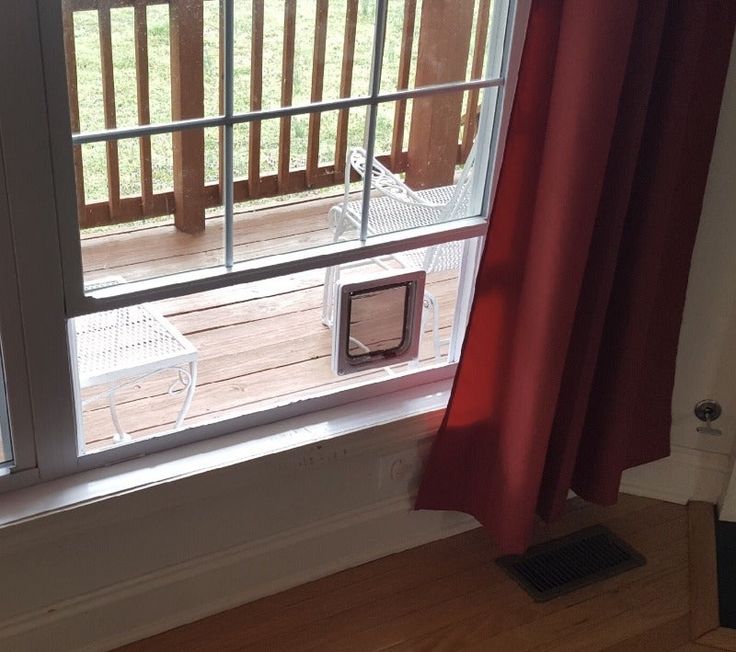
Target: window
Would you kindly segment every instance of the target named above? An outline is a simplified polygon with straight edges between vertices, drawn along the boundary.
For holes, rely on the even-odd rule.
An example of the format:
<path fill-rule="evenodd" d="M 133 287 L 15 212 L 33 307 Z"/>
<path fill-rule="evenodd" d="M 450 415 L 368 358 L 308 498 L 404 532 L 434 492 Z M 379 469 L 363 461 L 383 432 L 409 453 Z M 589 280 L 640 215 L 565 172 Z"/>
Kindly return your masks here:
<path fill-rule="evenodd" d="M 193 0 L 145 1 L 53 0 L 30 7 L 22 2 L 0 34 L 9 65 L 0 82 L 27 87 L 15 99 L 0 100 L 4 161 L 14 161 L 8 188 L 12 247 L 17 257 L 19 306 L 29 374 L 23 385 L 51 402 L 32 406 L 35 456 L 41 477 L 51 477 L 335 404 L 452 376 L 460 349 L 514 81 L 524 21 L 524 4 L 508 0 L 469 0 L 435 3 L 407 0 Z M 8 386 L 20 382 L 9 372 Z"/>

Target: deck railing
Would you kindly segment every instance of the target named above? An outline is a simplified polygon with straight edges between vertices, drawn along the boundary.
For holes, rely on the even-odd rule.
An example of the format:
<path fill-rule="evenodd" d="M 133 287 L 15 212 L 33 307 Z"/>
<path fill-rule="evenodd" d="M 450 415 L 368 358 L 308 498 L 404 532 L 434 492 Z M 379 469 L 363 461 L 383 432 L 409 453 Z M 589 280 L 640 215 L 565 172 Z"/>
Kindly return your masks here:
<path fill-rule="evenodd" d="M 147 8 L 151 5 L 168 5 L 168 32 L 171 86 L 171 119 L 202 118 L 205 104 L 203 0 L 63 0 L 64 36 L 72 132 L 80 132 L 80 94 L 90 91 L 79 87 L 74 23 L 76 12 L 96 11 L 105 129 L 117 126 L 111 11 L 120 8 L 133 9 L 136 104 L 138 124 L 151 123 Z M 140 195 L 122 197 L 118 142 L 105 142 L 107 200 L 85 201 L 83 158 L 80 145 L 74 148 L 79 217 L 81 228 L 115 224 L 173 214 L 177 228 L 192 233 L 204 229 L 205 209 L 222 205 L 220 183 L 205 181 L 205 143 L 203 130 L 191 130 L 173 134 L 173 189 L 165 191 L 154 190 L 151 137 L 138 139 Z M 403 0 L 400 55 L 395 88 L 408 88 L 415 45 L 417 83 L 441 83 L 465 78 L 465 70 L 470 66 L 474 79 L 480 76 L 483 66 L 491 0 L 419 0 Z M 407 180 L 414 186 L 432 185 L 442 178 L 451 178 L 455 168 L 468 154 L 475 134 L 479 95 L 476 90 L 467 92 L 464 110 L 462 94 L 414 100 L 409 113 L 407 100 L 395 101 L 390 150 L 379 153 L 379 159 L 397 173 L 407 173 Z M 234 197 L 236 203 L 342 184 L 348 137 L 349 110 L 340 110 L 334 135 L 334 156 L 330 165 L 320 161 L 320 146 L 325 137 L 320 113 L 309 114 L 305 167 L 291 166 L 291 117 L 280 117 L 276 173 L 261 172 L 261 122 L 252 122 L 249 127 L 247 176 L 235 180 Z M 251 9 L 249 110 L 263 109 L 264 3 L 269 0 L 249 0 Z M 290 106 L 294 95 L 295 45 L 297 30 L 297 0 L 284 0 L 281 70 L 281 106 Z M 315 13 L 311 76 L 311 101 L 323 99 L 328 21 L 331 0 L 314 0 Z M 346 0 L 339 86 L 339 97 L 351 96 L 355 66 L 356 28 L 361 0 Z M 447 50 L 447 28 L 438 7 L 444 4 L 453 8 L 452 46 Z M 428 136 L 425 127 L 439 121 L 450 126 Z M 420 162 L 428 159 L 427 147 L 433 150 L 431 170 Z M 423 127 L 405 133 L 407 120 Z M 438 47 L 444 58 L 438 63 Z"/>

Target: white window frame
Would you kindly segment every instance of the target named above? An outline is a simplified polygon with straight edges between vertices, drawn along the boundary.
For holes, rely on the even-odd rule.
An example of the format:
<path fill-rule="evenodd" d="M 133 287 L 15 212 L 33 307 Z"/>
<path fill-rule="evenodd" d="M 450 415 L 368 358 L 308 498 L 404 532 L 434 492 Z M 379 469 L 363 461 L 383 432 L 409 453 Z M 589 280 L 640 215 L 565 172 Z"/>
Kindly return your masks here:
<path fill-rule="evenodd" d="M 341 405 L 452 377 L 461 346 L 464 321 L 456 327 L 450 351 L 451 363 L 225 420 L 189 428 L 88 455 L 78 456 L 72 372 L 68 343 L 68 320 L 79 315 L 340 264 L 463 238 L 471 263 L 462 269 L 455 319 L 467 317 L 480 250 L 479 241 L 487 231 L 487 213 L 495 190 L 526 27 L 530 0 L 508 0 L 507 32 L 503 42 L 491 35 L 491 42 L 500 45 L 489 51 L 489 70 L 500 69 L 498 78 L 385 93 L 380 93 L 380 76 L 374 63 L 370 96 L 243 114 L 232 113 L 232 93 L 226 93 L 224 115 L 161 125 L 149 125 L 73 137 L 76 144 L 205 127 L 224 127 L 226 150 L 235 123 L 365 105 L 369 111 L 367 133 L 374 131 L 379 104 L 400 99 L 475 88 L 497 88 L 496 103 L 483 102 L 483 112 L 499 111 L 488 136 L 491 145 L 480 153 L 479 166 L 493 160 L 477 216 L 402 233 L 366 238 L 368 201 L 364 201 L 364 223 L 360 239 L 252 261 L 233 262 L 231 242 L 225 241 L 226 265 L 103 289 L 84 295 L 62 36 L 61 0 L 8 0 L 3 9 L 9 13 L 0 23 L 0 53 L 5 61 L 0 83 L 16 91 L 0 96 L 0 134 L 3 159 L 14 163 L 6 172 L 8 223 L 13 235 L 4 245 L 0 237 L 0 258 L 12 248 L 17 269 L 17 307 L 10 310 L 12 324 L 0 323 L 5 340 L 22 332 L 26 375 L 20 372 L 18 361 L 6 354 L 9 393 L 28 393 L 26 408 L 21 398 L 9 400 L 16 462 L 14 470 L 0 478 L 0 492 L 22 483 L 12 479 L 27 471 L 24 482 L 50 479 L 130 458 Z M 225 157 L 225 221 L 232 222 L 232 161 Z M 376 43 L 383 43 L 387 0 L 377 0 Z M 231 44 L 233 0 L 225 0 L 226 44 Z M 232 47 L 225 46 L 226 69 L 232 78 Z M 370 179 L 365 179 L 364 200 L 370 197 Z M 382 60 L 380 44 L 374 50 L 374 59 Z M 373 138 L 368 138 L 368 157 L 372 157 Z"/>
<path fill-rule="evenodd" d="M 10 459 L 3 462 L 0 457 L 0 475 L 10 476 L 8 470 L 12 468 L 15 487 L 22 474 L 27 479 L 35 477 L 35 449 L 32 437 L 12 437 L 15 430 L 19 433 L 32 432 L 32 421 L 24 345 L 18 293 L 18 283 L 13 248 L 7 245 L 6 250 L 0 251 L 0 344 L 0 439 L 0 451 L 6 456 L 10 451 Z M 10 210 L 6 186 L 4 161 L 0 156 L 0 242 L 11 243 L 12 239 L 9 216 Z M 6 380 L 9 376 L 14 381 L 8 385 Z M 2 152 L 2 143 L 0 139 L 0 152 Z"/>

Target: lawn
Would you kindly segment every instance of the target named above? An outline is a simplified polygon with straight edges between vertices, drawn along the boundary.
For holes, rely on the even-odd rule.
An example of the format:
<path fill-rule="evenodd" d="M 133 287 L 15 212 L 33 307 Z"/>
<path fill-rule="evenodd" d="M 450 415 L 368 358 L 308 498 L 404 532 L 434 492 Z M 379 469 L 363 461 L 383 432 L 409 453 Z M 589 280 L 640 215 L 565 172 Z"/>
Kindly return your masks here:
<path fill-rule="evenodd" d="M 97 11 L 82 11 L 74 14 L 81 131 L 104 129 L 100 52 Z M 122 126 L 137 125 L 133 8 L 118 8 L 111 11 L 117 125 Z M 149 62 L 150 105 L 152 123 L 171 120 L 171 86 L 169 58 L 169 22 L 167 5 L 158 4 L 147 7 Z M 263 109 L 281 106 L 281 67 L 283 40 L 284 0 L 266 0 L 263 57 Z M 294 104 L 304 104 L 310 100 L 316 0 L 298 0 L 294 72 Z M 235 0 L 235 111 L 249 111 L 251 30 L 251 0 Z M 205 115 L 219 115 L 219 0 L 204 0 L 204 19 Z M 346 6 L 345 0 L 331 0 L 329 6 L 324 91 L 324 99 L 338 98 Z M 368 90 L 375 4 L 375 0 L 360 0 L 356 37 L 353 94 L 365 94 Z M 385 90 L 396 88 L 403 21 L 404 0 L 390 0 L 382 85 Z M 101 143 L 83 146 L 86 202 L 98 201 L 107 199 L 105 148 Z M 119 143 L 121 196 L 140 195 L 138 140 L 126 140 Z M 154 193 L 172 187 L 171 135 L 152 136 Z M 274 172 L 277 166 L 279 126 L 277 119 L 262 124 L 261 159 L 262 174 Z M 291 119 L 291 166 L 296 169 L 305 165 L 308 117 L 302 116 Z M 322 115 L 319 161 L 325 165 L 334 161 L 337 111 Z M 209 128 L 205 133 L 205 163 L 207 181 L 217 181 L 219 168 L 218 130 Z M 377 152 L 389 152 L 393 125 L 394 104 L 382 105 L 377 128 Z M 248 126 L 240 125 L 235 128 L 235 176 L 245 178 L 248 164 Z M 349 146 L 360 145 L 363 140 L 365 109 L 350 111 Z M 415 69 L 421 4 L 419 0 L 413 52 L 412 77 Z"/>

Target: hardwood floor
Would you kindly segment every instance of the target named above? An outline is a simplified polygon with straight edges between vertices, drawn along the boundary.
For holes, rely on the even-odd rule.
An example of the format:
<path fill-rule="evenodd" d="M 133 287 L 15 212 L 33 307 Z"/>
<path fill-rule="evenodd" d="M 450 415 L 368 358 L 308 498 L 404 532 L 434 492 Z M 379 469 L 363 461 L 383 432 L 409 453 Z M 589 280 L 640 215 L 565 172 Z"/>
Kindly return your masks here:
<path fill-rule="evenodd" d="M 198 382 L 185 427 L 241 414 L 385 375 L 384 371 L 365 372 L 345 377 L 336 376 L 331 369 L 331 331 L 321 323 L 324 270 L 313 271 L 156 302 L 156 306 L 198 350 Z M 209 220 L 205 232 L 196 236 L 181 233 L 169 226 L 139 228 L 113 234 L 105 233 L 87 237 L 83 243 L 84 260 L 89 282 L 112 276 L 132 280 L 217 263 L 215 253 L 221 245 L 221 220 Z M 338 200 L 332 199 L 307 202 L 238 215 L 235 222 L 236 243 L 245 257 L 292 250 L 327 241 L 331 238 L 326 222 L 327 210 Z M 133 439 L 154 435 L 171 428 L 184 396 L 167 391 L 177 376 L 171 370 L 123 387 L 116 396 L 122 426 Z M 104 393 L 97 399 L 86 402 L 82 416 L 87 451 L 111 445 L 114 429 L 108 405 L 108 396 Z M 428 275 L 427 288 L 437 298 L 440 308 L 440 334 L 443 340 L 449 339 L 455 304 L 457 272 Z M 431 323 L 428 319 L 419 354 L 425 364 L 434 364 Z M 376 264 L 367 264 L 346 273 L 362 279 L 382 269 Z M 85 400 L 100 394 L 104 387 L 92 387 L 82 393 Z"/>
<path fill-rule="evenodd" d="M 558 523 L 537 528 L 536 540 L 552 538 L 595 523 L 604 523 L 646 556 L 647 565 L 544 603 L 535 603 L 494 564 L 496 554 L 483 531 L 479 529 L 372 562 L 208 618 L 123 648 L 124 652 L 267 651 L 343 650 L 347 651 L 392 650 L 523 652 L 529 650 L 633 652 L 703 652 L 714 649 L 689 642 L 688 523 L 686 507 L 622 494 L 616 507 L 602 508 L 588 505 L 577 499 L 570 501 L 568 514 Z"/>

